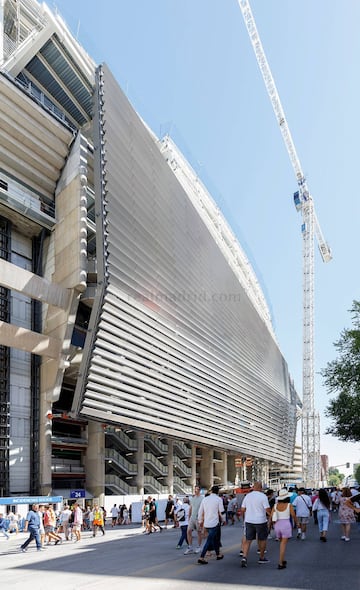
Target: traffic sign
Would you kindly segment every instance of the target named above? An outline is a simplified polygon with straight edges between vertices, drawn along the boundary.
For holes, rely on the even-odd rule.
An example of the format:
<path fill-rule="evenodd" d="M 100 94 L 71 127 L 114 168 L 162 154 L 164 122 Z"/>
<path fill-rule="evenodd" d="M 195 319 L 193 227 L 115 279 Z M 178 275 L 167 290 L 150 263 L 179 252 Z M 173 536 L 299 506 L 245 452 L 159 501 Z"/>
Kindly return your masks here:
<path fill-rule="evenodd" d="M 85 489 L 81 489 L 77 490 L 70 490 L 70 498 L 72 499 L 85 498 Z"/>

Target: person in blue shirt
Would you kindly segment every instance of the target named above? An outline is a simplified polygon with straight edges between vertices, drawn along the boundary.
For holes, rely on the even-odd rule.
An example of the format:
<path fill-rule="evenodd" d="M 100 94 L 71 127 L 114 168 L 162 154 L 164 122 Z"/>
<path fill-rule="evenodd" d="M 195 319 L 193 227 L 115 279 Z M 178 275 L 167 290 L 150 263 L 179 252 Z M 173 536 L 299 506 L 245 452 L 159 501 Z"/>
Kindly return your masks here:
<path fill-rule="evenodd" d="M 6 521 L 3 516 L 3 513 L 0 513 L 0 530 L 6 538 L 8 541 L 9 537 L 9 536 L 7 532 L 7 525 Z"/>
<path fill-rule="evenodd" d="M 25 520 L 24 532 L 29 532 L 30 534 L 28 539 L 19 547 L 22 552 L 26 552 L 27 547 L 32 540 L 35 539 L 37 550 L 40 551 L 44 550 L 41 545 L 40 534 L 40 526 L 39 505 L 37 504 L 33 504 L 31 509 L 28 513 Z"/>

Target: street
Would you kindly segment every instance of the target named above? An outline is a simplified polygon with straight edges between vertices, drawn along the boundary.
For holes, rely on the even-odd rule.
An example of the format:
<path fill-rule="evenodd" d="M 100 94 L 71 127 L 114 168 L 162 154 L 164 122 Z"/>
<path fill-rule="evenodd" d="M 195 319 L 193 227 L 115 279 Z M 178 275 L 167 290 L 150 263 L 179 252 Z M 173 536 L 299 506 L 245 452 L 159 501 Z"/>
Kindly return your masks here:
<path fill-rule="evenodd" d="M 78 590 L 84 588 L 88 590 L 99 590 L 105 587 L 126 590 L 225 590 L 236 588 L 242 590 L 253 588 L 258 590 L 267 589 L 341 590 L 345 588 L 360 588 L 360 567 L 359 563 L 360 531 L 355 524 L 351 540 L 348 544 L 340 540 L 340 527 L 335 516 L 330 526 L 327 544 L 319 542 L 318 529 L 311 523 L 306 541 L 291 539 L 288 544 L 286 558 L 289 566 L 283 570 L 277 570 L 279 543 L 269 539 L 267 556 L 271 563 L 261 565 L 257 563 L 256 545 L 253 541 L 249 556 L 247 569 L 241 568 L 239 554 L 242 524 L 222 527 L 223 560 L 219 561 L 212 557 L 207 565 L 197 565 L 198 554 L 183 555 L 186 545 L 180 550 L 175 549 L 181 532 L 177 529 L 169 529 L 146 536 L 139 525 L 119 526 L 113 529 L 107 524 L 106 535 L 93 538 L 90 532 L 84 532 L 80 543 L 64 542 L 60 545 L 47 547 L 43 552 L 36 552 L 35 543 L 31 543 L 26 553 L 19 552 L 19 546 L 28 535 L 21 533 L 16 537 L 12 534 L 9 541 L 0 536 L 1 584 L 3 588 L 10 587 L 15 590 L 31 589 L 38 590 Z"/>

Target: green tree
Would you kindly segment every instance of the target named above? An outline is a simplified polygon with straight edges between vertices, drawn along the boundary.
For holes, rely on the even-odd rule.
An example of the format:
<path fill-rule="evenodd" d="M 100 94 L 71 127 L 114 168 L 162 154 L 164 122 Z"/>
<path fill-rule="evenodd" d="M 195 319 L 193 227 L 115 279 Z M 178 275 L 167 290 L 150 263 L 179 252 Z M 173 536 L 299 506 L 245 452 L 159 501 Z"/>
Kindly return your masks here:
<path fill-rule="evenodd" d="M 329 468 L 328 481 L 328 485 L 334 487 L 339 487 L 341 484 L 345 476 L 342 474 L 340 474 L 339 470 L 336 468 L 331 467 Z"/>
<path fill-rule="evenodd" d="M 341 333 L 340 338 L 334 345 L 338 353 L 338 357 L 327 364 L 326 368 L 320 371 L 329 394 L 338 394 L 335 398 L 331 400 L 326 410 L 325 414 L 333 420 L 326 433 L 331 434 L 343 441 L 354 442 L 360 441 L 360 301 L 354 301 L 351 311 L 353 324 L 353 329 L 344 329 Z"/>
<path fill-rule="evenodd" d="M 356 469 L 354 473 L 354 477 L 359 484 L 360 484 L 360 465 L 358 465 L 358 467 Z"/>

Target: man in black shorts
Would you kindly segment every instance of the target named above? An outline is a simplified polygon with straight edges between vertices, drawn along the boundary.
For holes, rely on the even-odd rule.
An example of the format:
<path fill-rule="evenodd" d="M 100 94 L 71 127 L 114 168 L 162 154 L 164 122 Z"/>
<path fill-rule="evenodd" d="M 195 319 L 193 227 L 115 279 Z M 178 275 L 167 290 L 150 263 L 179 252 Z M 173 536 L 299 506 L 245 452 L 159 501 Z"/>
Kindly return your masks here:
<path fill-rule="evenodd" d="M 253 490 L 245 496 L 241 506 L 241 510 L 244 516 L 245 528 L 245 539 L 243 542 L 243 554 L 241 562 L 241 567 L 247 567 L 247 558 L 251 543 L 254 539 L 258 538 L 258 545 L 260 552 L 258 563 L 263 564 L 270 562 L 264 555 L 266 548 L 266 543 L 268 535 L 268 517 L 271 512 L 267 496 L 262 491 L 262 486 L 261 482 L 254 482 Z"/>
<path fill-rule="evenodd" d="M 149 510 L 149 524 L 150 532 L 156 531 L 156 527 L 158 527 L 160 532 L 162 531 L 162 527 L 160 525 L 158 521 L 157 514 L 157 507 L 155 498 L 151 499 L 150 495 L 149 498 L 150 505 Z"/>

